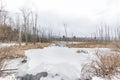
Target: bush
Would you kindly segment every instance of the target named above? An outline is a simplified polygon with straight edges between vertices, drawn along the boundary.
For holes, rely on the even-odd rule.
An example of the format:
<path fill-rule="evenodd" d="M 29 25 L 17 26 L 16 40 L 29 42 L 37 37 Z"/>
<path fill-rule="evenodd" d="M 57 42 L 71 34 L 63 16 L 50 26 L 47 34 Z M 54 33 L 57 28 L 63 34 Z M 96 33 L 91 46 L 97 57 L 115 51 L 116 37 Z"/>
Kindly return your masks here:
<path fill-rule="evenodd" d="M 103 77 L 109 77 L 109 78 L 114 75 L 114 76 L 119 72 L 120 64 L 120 54 L 113 54 L 109 55 L 105 54 L 99 54 L 97 55 L 98 59 L 99 60 L 94 61 L 95 65 L 92 65 L 93 69 L 95 70 L 95 74 L 98 76 Z"/>
<path fill-rule="evenodd" d="M 91 71 L 92 75 L 94 75 L 98 77 L 106 78 L 111 79 L 113 77 L 117 77 L 118 78 L 117 74 L 118 76 L 120 72 L 120 54 L 110 54 L 112 53 L 108 54 L 109 53 L 105 54 L 96 54 L 97 56 L 97 60 L 95 60 L 89 65 L 86 66 L 89 67 L 87 66 L 91 67 L 89 68 Z M 85 65 L 84 68 L 82 69 L 85 69 Z"/>

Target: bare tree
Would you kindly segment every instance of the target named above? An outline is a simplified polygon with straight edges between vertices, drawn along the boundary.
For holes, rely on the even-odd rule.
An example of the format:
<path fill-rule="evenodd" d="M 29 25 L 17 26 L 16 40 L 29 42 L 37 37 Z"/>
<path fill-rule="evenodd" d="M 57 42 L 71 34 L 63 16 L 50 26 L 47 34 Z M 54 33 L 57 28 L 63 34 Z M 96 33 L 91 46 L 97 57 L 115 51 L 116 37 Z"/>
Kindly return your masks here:
<path fill-rule="evenodd" d="M 52 42 L 53 32 L 51 28 L 50 30 L 49 28 L 48 33 L 49 42 Z"/>
<path fill-rule="evenodd" d="M 46 29 L 42 28 L 40 30 L 40 40 L 41 42 L 45 42 L 45 37 L 46 35 L 45 30 Z"/>
<path fill-rule="evenodd" d="M 66 42 L 67 40 L 67 24 L 64 24 L 64 28 L 65 34 Z"/>
<path fill-rule="evenodd" d="M 37 29 L 38 15 L 36 12 L 35 15 L 32 11 L 31 13 L 32 17 L 32 21 L 31 22 L 33 23 L 31 23 L 33 27 L 33 43 L 35 44 L 37 40 L 37 35 L 38 37 L 37 32 L 38 32 Z"/>
<path fill-rule="evenodd" d="M 21 30 L 20 21 L 20 14 L 19 13 L 15 14 L 17 15 L 16 20 L 16 26 L 18 30 L 18 41 L 20 46 L 21 46 L 22 38 Z"/>
<path fill-rule="evenodd" d="M 25 30 L 25 41 L 27 46 L 28 42 L 28 38 L 29 26 L 30 22 L 29 24 L 30 19 L 29 21 L 30 17 L 31 11 L 27 9 L 21 9 L 22 14 L 23 18 L 23 23 Z"/>
<path fill-rule="evenodd" d="M 0 23 L 1 25 L 2 18 L 2 14 L 3 8 L 3 4 L 2 0 L 0 0 Z"/>
<path fill-rule="evenodd" d="M 3 0 L 0 0 L 0 24 L 4 25 L 6 22 L 7 17 L 8 15 L 8 11 L 5 10 L 5 2 L 4 4 Z"/>
<path fill-rule="evenodd" d="M 116 31 L 118 40 L 120 40 L 120 27 L 117 27 Z"/>

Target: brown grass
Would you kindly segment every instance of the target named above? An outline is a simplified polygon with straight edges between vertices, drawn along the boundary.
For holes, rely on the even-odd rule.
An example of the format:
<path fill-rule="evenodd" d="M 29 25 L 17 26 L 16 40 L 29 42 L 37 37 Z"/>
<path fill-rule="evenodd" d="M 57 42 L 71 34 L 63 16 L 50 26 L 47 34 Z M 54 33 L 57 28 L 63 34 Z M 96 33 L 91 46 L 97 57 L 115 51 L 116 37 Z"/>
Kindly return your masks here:
<path fill-rule="evenodd" d="M 110 53 L 109 55 L 105 54 L 98 54 L 97 52 L 96 56 L 97 54 L 97 60 L 95 60 L 90 63 L 85 64 L 81 70 L 82 77 L 84 80 L 89 79 L 87 80 L 91 80 L 92 76 L 95 76 L 105 78 L 108 80 L 110 80 L 114 77 L 118 78 L 119 80 L 120 78 L 119 74 L 120 76 L 120 54 L 112 54 Z"/>
<path fill-rule="evenodd" d="M 28 45 L 24 45 L 18 46 L 20 45 L 15 45 L 13 46 L 0 48 L 0 59 L 9 58 L 13 58 L 24 57 L 25 56 L 24 51 L 25 50 L 39 48 L 43 48 L 49 45 L 49 43 L 37 43 L 34 45 L 35 44 L 31 44 L 29 43 Z"/>
<path fill-rule="evenodd" d="M 89 70 L 91 69 L 91 72 L 95 75 L 99 77 L 106 78 L 108 78 L 110 80 L 112 76 L 113 78 L 113 76 L 119 78 L 120 78 L 120 77 L 116 76 L 119 75 L 120 75 L 120 54 L 110 54 L 112 53 L 108 54 L 109 53 L 105 54 L 97 54 L 97 60 L 95 60 L 89 65 L 86 66 L 89 67 L 90 67 Z M 87 67 L 85 66 L 83 67 L 86 67 L 82 69 L 84 69 Z"/>
<path fill-rule="evenodd" d="M 112 48 L 112 51 L 119 52 L 120 52 L 120 42 L 114 42 L 114 46 L 116 47 Z"/>
<path fill-rule="evenodd" d="M 1 69 L 5 67 L 5 60 L 10 59 L 22 57 L 25 57 L 24 50 L 32 49 L 35 48 L 33 49 L 38 48 L 43 48 L 49 45 L 49 43 L 38 43 L 34 45 L 35 44 L 31 44 L 29 43 L 28 45 L 24 45 L 18 46 L 20 45 L 15 45 L 13 46 L 0 48 L 0 76 L 1 76 L 6 73 L 3 71 L 7 71 L 5 70 L 3 70 Z M 11 69 L 6 70 L 9 71 L 10 70 L 11 72 Z M 12 70 L 14 70 L 13 68 Z"/>
<path fill-rule="evenodd" d="M 70 48 L 74 47 L 75 48 L 92 48 L 96 47 L 103 48 L 110 48 L 115 47 L 114 43 L 112 42 L 82 42 L 78 43 L 74 43 L 68 44 L 66 45 Z"/>

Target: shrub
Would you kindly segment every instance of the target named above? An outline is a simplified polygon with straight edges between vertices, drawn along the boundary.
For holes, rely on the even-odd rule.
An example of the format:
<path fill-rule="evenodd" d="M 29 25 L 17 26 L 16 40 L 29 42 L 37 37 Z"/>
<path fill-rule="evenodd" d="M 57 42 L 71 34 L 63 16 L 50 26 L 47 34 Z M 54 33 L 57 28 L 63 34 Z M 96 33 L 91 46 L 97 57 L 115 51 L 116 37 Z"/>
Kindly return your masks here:
<path fill-rule="evenodd" d="M 97 60 L 94 60 L 90 65 L 86 65 L 90 67 L 92 69 L 90 69 L 92 74 L 98 77 L 106 78 L 111 79 L 113 76 L 118 78 L 117 74 L 118 76 L 120 72 L 120 54 L 110 54 L 112 53 L 108 54 L 109 53 L 105 54 L 98 54 L 97 52 L 96 56 L 97 54 Z"/>
<path fill-rule="evenodd" d="M 114 76 L 119 72 L 120 64 L 120 54 L 110 54 L 112 55 L 104 54 L 97 54 L 98 60 L 94 61 L 96 65 L 92 65 L 93 69 L 95 69 L 96 74 L 95 72 L 95 74 L 98 76 L 105 77 L 109 77 L 109 78 L 114 75 Z"/>

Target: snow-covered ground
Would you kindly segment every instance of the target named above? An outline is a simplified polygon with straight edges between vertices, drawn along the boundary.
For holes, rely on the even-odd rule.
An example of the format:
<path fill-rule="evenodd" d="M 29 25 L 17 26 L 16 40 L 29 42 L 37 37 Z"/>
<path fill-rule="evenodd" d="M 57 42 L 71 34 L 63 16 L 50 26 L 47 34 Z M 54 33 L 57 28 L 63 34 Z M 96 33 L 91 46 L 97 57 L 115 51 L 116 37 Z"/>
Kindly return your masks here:
<path fill-rule="evenodd" d="M 25 54 L 27 57 L 27 63 L 22 63 L 23 58 L 22 60 L 21 58 L 12 60 L 9 61 L 7 67 L 9 69 L 18 69 L 18 70 L 16 75 L 21 76 L 25 75 L 26 74 L 32 74 L 34 75 L 41 72 L 48 72 L 48 76 L 44 78 L 39 79 L 42 80 L 80 80 L 81 76 L 81 70 L 84 65 L 85 64 L 90 62 L 97 57 L 95 57 L 95 53 L 98 51 L 98 48 L 70 48 L 62 46 L 62 47 L 54 45 L 51 46 L 47 47 L 46 47 L 43 49 L 31 49 L 26 51 Z M 99 51 L 103 52 L 106 51 L 110 51 L 110 49 L 104 48 L 100 48 Z M 93 80 L 104 80 L 96 77 L 95 78 L 94 76 Z M 79 51 L 83 50 L 84 52 L 79 53 L 77 53 L 78 49 Z M 5 78 L 1 78 L 0 80 L 2 80 Z M 11 79 L 7 79 L 5 80 L 9 80 Z M 85 52 L 86 52 L 87 53 L 83 53 Z"/>
<path fill-rule="evenodd" d="M 17 43 L 0 43 L 0 48 L 5 47 L 13 46 L 16 45 L 20 45 Z M 25 43 L 22 43 L 22 45 L 25 45 Z"/>
<path fill-rule="evenodd" d="M 0 43 L 0 49 L 1 47 L 5 47 L 8 46 L 6 47 L 16 45 L 16 43 Z"/>

